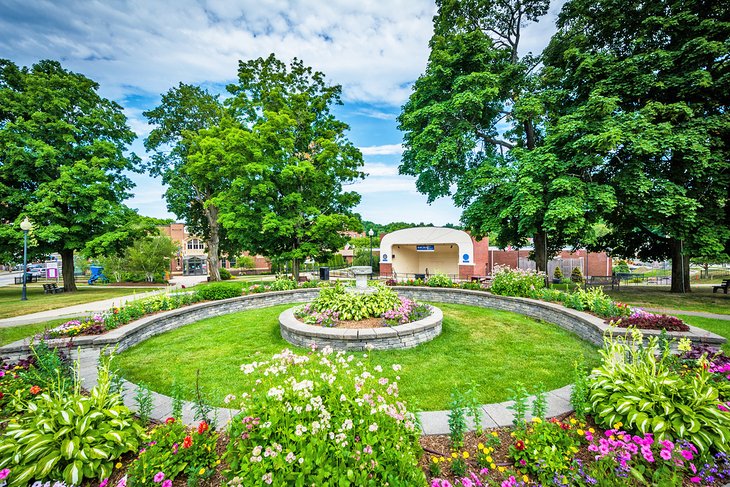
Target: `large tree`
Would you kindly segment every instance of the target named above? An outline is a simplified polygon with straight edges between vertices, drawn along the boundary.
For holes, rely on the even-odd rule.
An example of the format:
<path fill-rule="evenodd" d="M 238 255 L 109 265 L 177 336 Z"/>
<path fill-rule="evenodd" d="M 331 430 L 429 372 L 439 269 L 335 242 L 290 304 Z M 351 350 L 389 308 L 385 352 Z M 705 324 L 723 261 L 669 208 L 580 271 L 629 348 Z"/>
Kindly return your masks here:
<path fill-rule="evenodd" d="M 216 96 L 199 87 L 180 83 L 178 87 L 173 88 L 163 95 L 160 105 L 144 114 L 154 128 L 145 140 L 145 148 L 153 152 L 147 167 L 152 175 L 161 177 L 167 188 L 164 194 L 168 209 L 187 224 L 190 233 L 200 237 L 206 242 L 209 277 L 214 281 L 220 281 L 220 256 L 223 249 L 233 254 L 218 220 L 219 209 L 212 199 L 229 186 L 229 182 L 218 160 L 204 148 L 216 143 L 205 130 L 216 130 L 224 116 L 224 108 Z M 207 139 L 207 145 L 200 143 Z"/>
<path fill-rule="evenodd" d="M 240 126 L 231 126 L 222 140 L 231 147 L 225 169 L 231 181 L 230 188 L 213 201 L 220 207 L 220 220 L 229 235 L 245 250 L 292 261 L 293 274 L 298 278 L 300 261 L 308 257 L 325 257 L 343 246 L 348 238 L 340 232 L 359 228 L 359 218 L 351 212 L 361 198 L 356 192 L 343 191 L 343 186 L 363 177 L 361 152 L 344 136 L 348 126 L 330 113 L 331 105 L 340 104 L 341 87 L 328 85 L 322 73 L 313 71 L 296 58 L 289 66 L 272 56 L 239 63 L 238 83 L 227 87 L 232 95 L 230 106 Z"/>
<path fill-rule="evenodd" d="M 540 58 L 530 54 L 520 55 L 521 32 L 527 23 L 536 21 L 547 12 L 548 0 L 440 0 L 434 23 L 434 34 L 430 42 L 431 51 L 426 71 L 415 83 L 414 91 L 399 117 L 405 147 L 400 173 L 417 176 L 417 188 L 431 200 L 451 194 L 456 204 L 465 209 L 461 220 L 476 238 L 492 234 L 500 245 L 526 246 L 529 237 L 533 242 L 537 269 L 545 270 L 550 256 L 565 245 L 579 246 L 592 232 L 592 208 L 599 202 L 611 205 L 611 196 L 594 185 L 586 185 L 551 149 L 546 128 L 551 116 L 552 93 L 546 89 L 540 68 Z"/>
<path fill-rule="evenodd" d="M 33 221 L 34 252 L 41 256 L 57 251 L 62 256 L 64 288 L 68 291 L 75 291 L 73 253 L 85 248 L 87 243 L 123 226 L 131 211 L 122 204 L 134 185 L 127 175 L 128 171 L 137 169 L 138 157 L 126 152 L 127 147 L 135 138 L 119 105 L 98 95 L 98 83 L 82 75 L 68 71 L 55 61 L 42 61 L 29 68 L 19 67 L 8 60 L 0 60 L 0 223 L 0 246 L 5 251 L 22 246 L 22 234 L 17 226 L 26 215 Z"/>
<path fill-rule="evenodd" d="M 672 259 L 672 292 L 690 292 L 690 257 L 719 254 L 728 248 L 730 212 L 730 120 L 728 110 L 730 95 L 730 21 L 730 4 L 720 2 L 665 0 L 652 1 L 572 0 L 565 4 L 558 21 L 559 30 L 546 51 L 546 63 L 563 91 L 562 105 L 565 115 L 558 124 L 563 135 L 564 160 L 582 160 L 588 153 L 599 157 L 591 178 L 614 189 L 619 205 L 605 215 L 612 230 L 603 239 L 603 245 L 618 255 L 648 259 Z"/>

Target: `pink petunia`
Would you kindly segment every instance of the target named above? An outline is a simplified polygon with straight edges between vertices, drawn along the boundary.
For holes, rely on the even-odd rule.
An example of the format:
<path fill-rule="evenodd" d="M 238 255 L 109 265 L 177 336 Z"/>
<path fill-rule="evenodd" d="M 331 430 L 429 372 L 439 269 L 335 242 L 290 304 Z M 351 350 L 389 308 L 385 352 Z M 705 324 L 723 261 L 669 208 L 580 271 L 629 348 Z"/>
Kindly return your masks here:
<path fill-rule="evenodd" d="M 165 475 L 164 473 L 160 471 L 153 477 L 153 481 L 156 483 L 159 483 L 163 481 L 165 477 Z"/>
<path fill-rule="evenodd" d="M 10 470 L 7 468 L 0 470 L 0 480 L 2 480 L 8 477 L 10 473 Z"/>
<path fill-rule="evenodd" d="M 666 449 L 662 449 L 660 453 L 660 457 L 666 461 L 670 460 L 672 456 L 671 451 L 671 450 Z"/>

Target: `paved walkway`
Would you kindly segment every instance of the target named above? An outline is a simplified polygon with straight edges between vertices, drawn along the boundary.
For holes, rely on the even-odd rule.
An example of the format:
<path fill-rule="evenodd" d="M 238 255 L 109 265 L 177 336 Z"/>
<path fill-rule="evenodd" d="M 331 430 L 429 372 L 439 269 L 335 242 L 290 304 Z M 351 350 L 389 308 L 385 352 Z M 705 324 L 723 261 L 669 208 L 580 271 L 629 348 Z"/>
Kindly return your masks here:
<path fill-rule="evenodd" d="M 508 408 L 513 402 L 507 402 L 483 405 L 482 428 L 492 428 L 508 426 L 512 425 L 513 416 L 512 411 Z M 98 379 L 96 366 L 98 362 L 99 350 L 82 349 L 79 353 L 79 376 L 85 388 L 90 389 L 96 384 Z M 419 412 L 423 435 L 449 434 L 448 417 L 449 411 Z M 551 417 L 566 414 L 572 411 L 570 401 L 571 385 L 547 393 L 547 416 Z M 172 398 L 158 393 L 152 392 L 153 409 L 151 415 L 153 419 L 163 421 L 172 415 Z M 124 404 L 132 410 L 136 410 L 136 404 L 134 398 L 138 386 L 125 380 L 123 384 L 124 392 L 123 396 Z M 214 408 L 219 427 L 225 424 L 239 411 L 225 408 Z M 195 415 L 192 402 L 185 401 L 183 407 L 183 421 L 187 424 L 195 424 Z M 475 430 L 474 425 L 470 420 L 468 425 L 470 430 Z M 534 399 L 530 397 L 529 404 Z"/>
<path fill-rule="evenodd" d="M 87 303 L 28 314 L 10 318 L 0 319 L 0 328 L 17 326 L 26 324 L 39 323 L 47 321 L 59 319 L 83 317 L 96 313 L 105 311 L 116 305 L 121 305 L 128 302 L 177 289 L 190 287 L 207 280 L 206 276 L 174 276 L 169 286 L 164 289 L 151 291 L 144 291 L 145 288 L 140 288 L 140 293 Z"/>
<path fill-rule="evenodd" d="M 667 314 L 672 315 L 682 315 L 702 317 L 706 318 L 724 320 L 730 321 L 730 315 L 705 312 L 679 310 L 660 308 L 641 308 L 650 312 Z"/>

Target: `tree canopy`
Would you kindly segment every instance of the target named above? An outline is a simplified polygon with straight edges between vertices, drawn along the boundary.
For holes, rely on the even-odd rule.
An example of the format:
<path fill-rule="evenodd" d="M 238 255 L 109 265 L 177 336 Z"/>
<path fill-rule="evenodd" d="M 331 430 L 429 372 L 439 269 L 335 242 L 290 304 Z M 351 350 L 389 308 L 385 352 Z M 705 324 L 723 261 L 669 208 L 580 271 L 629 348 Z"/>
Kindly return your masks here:
<path fill-rule="evenodd" d="M 231 123 L 217 139 L 221 145 L 222 166 L 230 179 L 230 188 L 212 200 L 220 207 L 220 221 L 232 239 L 244 250 L 293 261 L 293 274 L 298 277 L 299 263 L 307 257 L 325 257 L 343 246 L 348 238 L 340 232 L 359 229 L 359 219 L 351 210 L 361 199 L 357 193 L 343 190 L 345 185 L 364 177 L 360 169 L 363 164 L 361 152 L 344 136 L 348 126 L 330 113 L 330 106 L 340 103 L 341 86 L 327 85 L 323 73 L 313 71 L 296 58 L 289 66 L 272 56 L 239 63 L 238 82 L 227 87 L 233 97 L 229 102 L 237 124 Z"/>
<path fill-rule="evenodd" d="M 605 219 L 612 231 L 599 240 L 599 245 L 617 255 L 657 260 L 672 258 L 672 291 L 687 292 L 690 288 L 689 262 L 691 256 L 723 254 L 730 242 L 730 155 L 727 142 L 730 138 L 728 107 L 730 84 L 728 5 L 662 0 L 651 2 L 603 0 L 572 0 L 565 4 L 558 21 L 558 30 L 546 52 L 545 60 L 563 94 L 560 101 L 564 115 L 557 124 L 562 136 L 562 161 L 583 161 L 592 157 L 591 180 L 612 188 L 619 203 L 613 211 L 605 212 Z"/>
<path fill-rule="evenodd" d="M 22 247 L 22 234 L 18 224 L 27 215 L 33 223 L 33 252 L 39 256 L 59 251 L 63 260 L 63 281 L 67 291 L 76 290 L 73 275 L 73 255 L 88 243 L 122 227 L 135 213 L 122 204 L 134 186 L 126 172 L 139 170 L 138 158 L 126 150 L 136 136 L 128 127 L 124 113 L 119 105 L 98 95 L 98 83 L 82 75 L 68 71 L 55 61 L 41 61 L 31 67 L 19 67 L 8 60 L 0 60 L 0 202 L 0 252 L 7 253 Z"/>

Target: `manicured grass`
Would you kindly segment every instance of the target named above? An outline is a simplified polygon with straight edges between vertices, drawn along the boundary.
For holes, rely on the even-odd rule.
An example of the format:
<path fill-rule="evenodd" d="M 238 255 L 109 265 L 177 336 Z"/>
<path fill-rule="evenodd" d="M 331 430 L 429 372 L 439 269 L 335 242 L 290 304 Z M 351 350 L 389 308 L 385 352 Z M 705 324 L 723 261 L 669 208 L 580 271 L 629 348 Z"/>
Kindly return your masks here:
<path fill-rule="evenodd" d="M 730 354 L 730 324 L 730 320 L 724 320 L 677 314 L 676 316 L 680 318 L 684 321 L 690 324 L 717 334 L 726 338 L 729 342 L 727 342 L 721 347 L 726 354 Z"/>
<path fill-rule="evenodd" d="M 42 332 L 47 328 L 52 328 L 67 321 L 67 319 L 59 319 L 45 322 L 23 325 L 12 327 L 0 327 L 0 346 L 2 346 L 15 341 L 27 338 L 38 333 Z"/>
<path fill-rule="evenodd" d="M 367 359 L 394 377 L 393 364 L 402 364 L 400 385 L 401 395 L 413 409 L 432 410 L 447 409 L 451 391 L 455 388 L 464 391 L 477 384 L 478 399 L 482 404 L 508 400 L 508 390 L 519 381 L 531 387 L 541 383 L 546 391 L 572 383 L 573 362 L 584 355 L 589 368 L 599 363 L 596 348 L 557 326 L 540 322 L 512 313 L 467 306 L 438 304 L 445 316 L 442 335 L 434 340 L 409 350 L 389 351 L 373 351 Z M 136 383 L 144 382 L 153 390 L 170 395 L 174 383 L 186 390 L 187 399 L 193 397 L 191 388 L 195 381 L 196 371 L 200 369 L 201 383 L 215 404 L 220 405 L 227 394 L 239 394 L 252 386 L 250 377 L 240 371 L 241 364 L 266 360 L 286 347 L 295 349 L 282 339 L 279 331 L 278 314 L 292 305 L 282 305 L 207 319 L 152 338 L 121 354 L 115 361 L 125 378 Z"/>
<path fill-rule="evenodd" d="M 27 284 L 27 301 L 21 301 L 21 285 L 11 285 L 0 287 L 0 318 L 8 318 L 43 311 L 108 299 L 132 294 L 152 291 L 159 288 L 132 288 L 78 285 L 78 291 L 73 293 L 44 294 L 41 283 Z"/>
<path fill-rule="evenodd" d="M 694 287 L 691 293 L 685 294 L 670 293 L 668 287 L 622 285 L 620 290 L 608 290 L 607 293 L 614 299 L 634 306 L 692 311 L 701 311 L 722 314 L 730 314 L 730 294 L 726 295 L 719 293 L 712 294 L 712 287 Z"/>

